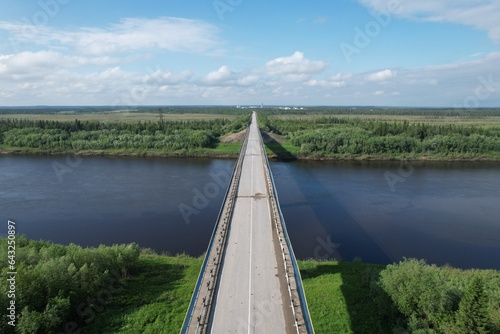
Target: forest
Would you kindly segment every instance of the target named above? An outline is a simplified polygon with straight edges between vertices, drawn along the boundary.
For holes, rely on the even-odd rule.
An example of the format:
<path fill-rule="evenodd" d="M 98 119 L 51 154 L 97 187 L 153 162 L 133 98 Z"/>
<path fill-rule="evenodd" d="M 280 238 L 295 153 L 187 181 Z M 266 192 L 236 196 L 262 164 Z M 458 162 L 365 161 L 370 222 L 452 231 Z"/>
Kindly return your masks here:
<path fill-rule="evenodd" d="M 260 114 L 259 121 L 262 130 L 283 136 L 287 139 L 286 143 L 300 157 L 327 158 L 354 158 L 358 157 L 379 158 L 417 158 L 421 157 L 438 158 L 500 158 L 500 126 L 484 126 L 453 124 L 432 124 L 421 122 L 410 123 L 408 120 L 391 122 L 385 121 L 344 118 L 325 116 L 309 119 L 284 119 Z"/>
<path fill-rule="evenodd" d="M 214 148 L 218 142 L 218 138 L 224 134 L 244 130 L 249 120 L 249 116 L 242 116 L 232 120 L 220 119 L 197 121 L 171 121 L 155 122 L 151 121 L 130 123 L 120 122 L 81 121 L 77 119 L 73 122 L 50 121 L 46 120 L 0 119 L 0 145 L 17 148 L 26 148 L 60 152 L 70 152 L 90 150 L 105 150 L 120 149 L 146 151 L 150 150 L 173 151 L 188 151 L 199 148 Z"/>

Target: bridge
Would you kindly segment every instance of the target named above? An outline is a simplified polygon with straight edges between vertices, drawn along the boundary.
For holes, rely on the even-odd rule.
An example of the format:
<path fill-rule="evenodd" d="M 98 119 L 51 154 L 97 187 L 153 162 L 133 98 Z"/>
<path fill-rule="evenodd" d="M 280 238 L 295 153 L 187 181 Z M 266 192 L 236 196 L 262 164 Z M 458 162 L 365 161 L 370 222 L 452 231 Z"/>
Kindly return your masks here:
<path fill-rule="evenodd" d="M 210 241 L 202 267 L 181 332 L 182 334 L 201 333 L 303 333 L 314 334 L 299 271 L 280 208 L 277 194 L 256 117 L 255 111 L 250 124 Z"/>

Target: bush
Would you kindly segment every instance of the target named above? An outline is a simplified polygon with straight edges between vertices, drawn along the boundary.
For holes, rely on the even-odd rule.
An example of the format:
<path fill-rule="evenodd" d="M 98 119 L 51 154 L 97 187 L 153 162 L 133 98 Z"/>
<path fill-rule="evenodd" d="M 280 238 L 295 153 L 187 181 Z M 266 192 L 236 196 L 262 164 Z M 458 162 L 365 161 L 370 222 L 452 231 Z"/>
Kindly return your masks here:
<path fill-rule="evenodd" d="M 128 275 L 129 269 L 135 265 L 139 257 L 140 249 L 137 244 L 117 245 L 111 247 L 101 246 L 97 248 L 85 248 L 75 245 L 63 246 L 41 241 L 33 241 L 21 236 L 16 239 L 17 271 L 22 274 L 16 275 L 16 309 L 23 311 L 19 314 L 18 331 L 22 333 L 44 333 L 59 332 L 63 323 L 76 316 L 77 306 L 83 302 L 89 297 L 93 297 L 102 289 L 108 287 L 110 283 L 116 276 L 124 278 Z M 0 257 L 6 259 L 7 239 L 0 238 Z M 0 322 L 0 332 L 9 334 L 12 329 L 4 322 Z M 0 264 L 0 271 L 4 278 L 9 270 L 6 261 Z M 6 293 L 1 293 L 0 302 L 3 306 L 8 304 Z M 0 283 L 0 291 L 7 291 L 7 281 L 3 279 Z"/>
<path fill-rule="evenodd" d="M 485 270 L 481 271 L 469 270 L 465 271 L 446 267 L 440 268 L 434 265 L 429 265 L 423 260 L 408 259 L 398 264 L 390 265 L 381 272 L 379 284 L 382 289 L 390 298 L 401 313 L 405 316 L 408 329 L 413 333 L 490 333 L 488 328 L 493 328 L 496 334 L 500 328 L 500 322 L 494 317 L 500 310 L 498 299 L 500 292 L 500 272 Z M 488 285 L 484 284 L 482 277 L 488 277 Z"/>

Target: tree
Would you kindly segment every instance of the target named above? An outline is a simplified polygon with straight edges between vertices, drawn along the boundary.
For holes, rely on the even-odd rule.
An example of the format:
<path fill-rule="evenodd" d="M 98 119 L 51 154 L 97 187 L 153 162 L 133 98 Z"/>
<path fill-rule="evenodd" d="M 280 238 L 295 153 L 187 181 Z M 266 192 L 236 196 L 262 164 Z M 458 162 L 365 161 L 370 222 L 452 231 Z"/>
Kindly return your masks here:
<path fill-rule="evenodd" d="M 487 305 L 488 301 L 487 297 L 484 291 L 484 284 L 481 278 L 475 275 L 472 279 L 465 293 L 464 297 L 460 300 L 459 309 L 456 315 L 457 333 L 464 334 L 478 334 L 489 333 L 489 321 Z"/>

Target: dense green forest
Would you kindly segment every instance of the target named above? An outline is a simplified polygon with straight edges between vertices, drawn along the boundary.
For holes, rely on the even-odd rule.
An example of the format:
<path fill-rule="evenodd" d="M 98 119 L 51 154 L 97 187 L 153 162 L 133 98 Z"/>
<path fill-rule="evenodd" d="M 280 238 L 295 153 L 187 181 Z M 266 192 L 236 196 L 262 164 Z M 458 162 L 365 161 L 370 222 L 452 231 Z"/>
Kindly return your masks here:
<path fill-rule="evenodd" d="M 85 248 L 75 245 L 64 246 L 42 241 L 32 241 L 24 237 L 18 237 L 16 241 L 16 249 L 15 306 L 18 319 L 16 327 L 18 333 L 59 333 L 64 331 L 66 326 L 73 328 L 71 334 L 95 316 L 95 310 L 105 304 L 122 289 L 129 274 L 129 270 L 134 267 L 139 257 L 140 249 L 136 244 L 122 245 L 116 245 L 111 247 Z M 9 270 L 7 263 L 7 247 L 8 239 L 0 238 L 0 265 L 1 277 L 7 277 Z M 9 281 L 2 279 L 0 285 L 1 290 L 0 303 L 3 307 L 9 306 L 8 289 Z M 7 324 L 7 316 L 3 316 L 0 325 L 0 333 L 14 333 L 14 327 Z"/>
<path fill-rule="evenodd" d="M 0 144 L 8 147 L 38 149 L 60 152 L 69 152 L 89 150 L 101 150 L 120 149 L 139 150 L 188 151 L 199 148 L 213 148 L 218 142 L 218 138 L 222 135 L 242 130 L 246 127 L 250 117 L 246 115 L 232 120 L 220 119 L 201 121 L 181 121 L 145 122 L 127 123 L 123 122 L 117 123 L 93 121 L 80 121 L 68 122 L 39 120 L 7 119 L 0 120 Z"/>
<path fill-rule="evenodd" d="M 332 117 L 320 117 L 312 119 L 283 119 L 259 114 L 259 122 L 262 130 L 284 136 L 288 140 L 287 144 L 300 157 L 314 157 L 318 158 L 329 157 L 345 158 L 360 157 L 387 158 L 417 158 L 421 157 L 454 158 L 472 158 L 477 157 L 500 158 L 500 126 L 486 127 L 482 126 L 445 124 L 437 125 L 426 123 L 410 123 L 409 121 L 393 122 Z"/>

